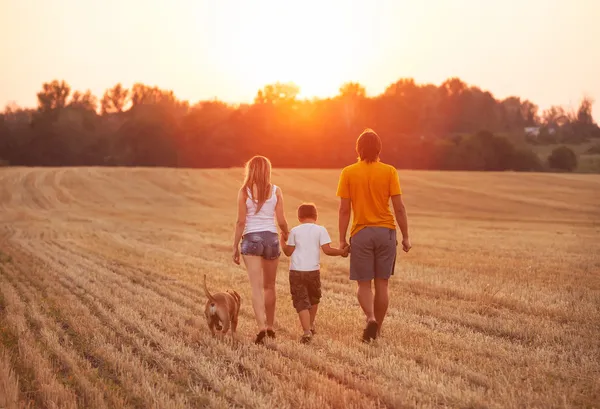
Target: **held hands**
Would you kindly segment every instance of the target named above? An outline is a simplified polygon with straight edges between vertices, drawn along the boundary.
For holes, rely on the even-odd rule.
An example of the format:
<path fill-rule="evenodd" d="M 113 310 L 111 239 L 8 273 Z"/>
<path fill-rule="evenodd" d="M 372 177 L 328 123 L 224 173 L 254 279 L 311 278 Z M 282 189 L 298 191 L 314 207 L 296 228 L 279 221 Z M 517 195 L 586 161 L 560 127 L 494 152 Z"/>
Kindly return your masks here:
<path fill-rule="evenodd" d="M 343 252 L 342 257 L 347 258 L 350 252 L 350 246 L 346 241 L 345 239 L 341 239 L 339 245 L 339 249 L 343 250 Z"/>

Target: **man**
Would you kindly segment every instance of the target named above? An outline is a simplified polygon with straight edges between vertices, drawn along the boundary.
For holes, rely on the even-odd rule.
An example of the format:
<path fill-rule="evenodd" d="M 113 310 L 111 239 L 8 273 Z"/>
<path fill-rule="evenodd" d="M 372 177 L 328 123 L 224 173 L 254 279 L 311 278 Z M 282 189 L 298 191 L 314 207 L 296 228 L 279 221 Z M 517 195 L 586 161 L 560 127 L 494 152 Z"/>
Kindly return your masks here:
<path fill-rule="evenodd" d="M 388 280 L 394 272 L 397 242 L 394 215 L 402 234 L 402 248 L 407 253 L 411 247 L 408 232 L 407 217 L 397 171 L 394 167 L 380 162 L 381 140 L 373 130 L 367 129 L 357 138 L 356 149 L 359 156 L 358 162 L 343 169 L 339 181 L 337 195 L 340 199 L 339 220 L 340 249 L 347 245 L 346 237 L 352 209 L 353 221 L 350 233 L 350 279 L 358 282 L 357 297 L 360 305 L 366 317 L 367 323 L 362 335 L 363 342 L 369 342 L 379 335 L 388 307 Z M 394 208 L 394 214 L 390 210 L 389 205 L 390 197 Z M 371 287 L 374 281 L 374 295 Z"/>

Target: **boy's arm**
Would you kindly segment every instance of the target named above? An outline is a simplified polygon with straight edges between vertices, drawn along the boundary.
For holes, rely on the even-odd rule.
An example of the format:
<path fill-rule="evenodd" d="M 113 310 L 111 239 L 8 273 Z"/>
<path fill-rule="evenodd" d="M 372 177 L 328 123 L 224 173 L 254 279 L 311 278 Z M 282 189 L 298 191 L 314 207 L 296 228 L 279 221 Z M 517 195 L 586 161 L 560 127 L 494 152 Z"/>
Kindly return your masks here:
<path fill-rule="evenodd" d="M 289 245 L 284 238 L 285 238 L 285 235 L 283 231 L 281 234 L 281 239 L 280 241 L 282 250 L 284 254 L 288 257 L 292 255 L 295 249 L 295 245 Z M 293 241 L 293 236 L 289 238 Z"/>
<path fill-rule="evenodd" d="M 329 235 L 326 229 L 322 226 L 320 234 L 320 241 L 321 247 L 323 251 L 326 255 L 333 256 L 347 256 L 349 246 L 345 245 L 341 248 L 331 248 L 331 240 Z"/>
<path fill-rule="evenodd" d="M 328 243 L 321 246 L 322 249 L 325 254 L 331 256 L 342 256 L 346 254 L 346 248 L 342 249 L 332 248 L 330 244 L 331 243 Z"/>

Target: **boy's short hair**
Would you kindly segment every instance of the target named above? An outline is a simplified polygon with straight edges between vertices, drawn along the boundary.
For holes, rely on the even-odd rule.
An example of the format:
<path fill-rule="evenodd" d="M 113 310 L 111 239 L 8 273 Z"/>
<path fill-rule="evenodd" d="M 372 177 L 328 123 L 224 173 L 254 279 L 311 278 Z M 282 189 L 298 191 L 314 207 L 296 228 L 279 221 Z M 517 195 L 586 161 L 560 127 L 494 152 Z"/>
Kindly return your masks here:
<path fill-rule="evenodd" d="M 380 137 L 371 129 L 367 128 L 363 132 L 358 138 L 356 144 L 356 150 L 359 156 L 359 159 L 368 163 L 374 162 L 379 159 L 379 155 L 381 151 L 382 145 Z"/>
<path fill-rule="evenodd" d="M 302 203 L 298 208 L 298 219 L 302 220 L 303 219 L 317 219 L 317 209 L 315 205 L 311 203 Z"/>

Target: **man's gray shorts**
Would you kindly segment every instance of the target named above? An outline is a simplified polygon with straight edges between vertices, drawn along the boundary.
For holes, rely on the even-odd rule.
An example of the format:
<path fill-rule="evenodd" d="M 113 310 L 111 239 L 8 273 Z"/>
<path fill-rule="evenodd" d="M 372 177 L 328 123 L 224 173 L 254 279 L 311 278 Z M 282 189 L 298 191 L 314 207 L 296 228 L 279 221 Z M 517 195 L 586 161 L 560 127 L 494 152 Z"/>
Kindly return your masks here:
<path fill-rule="evenodd" d="M 388 279 L 394 274 L 394 270 L 396 258 L 397 238 L 396 231 L 385 227 L 365 227 L 351 237 L 350 268 L 350 280 L 364 281 L 371 280 L 375 278 Z"/>

